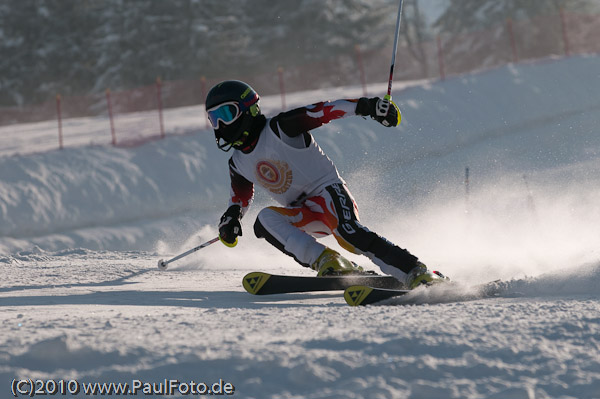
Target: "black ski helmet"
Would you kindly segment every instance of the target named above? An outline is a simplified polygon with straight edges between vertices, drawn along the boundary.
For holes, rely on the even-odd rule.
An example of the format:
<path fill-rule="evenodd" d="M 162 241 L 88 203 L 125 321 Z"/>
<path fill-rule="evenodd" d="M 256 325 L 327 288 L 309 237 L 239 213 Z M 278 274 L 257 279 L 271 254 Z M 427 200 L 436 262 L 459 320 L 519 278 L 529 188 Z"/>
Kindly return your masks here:
<path fill-rule="evenodd" d="M 228 80 L 220 83 L 216 85 L 208 92 L 205 104 L 209 120 L 214 128 L 215 139 L 219 148 L 225 151 L 229 151 L 233 147 L 239 147 L 243 145 L 250 133 L 250 130 L 256 117 L 260 115 L 259 101 L 259 97 L 255 90 L 250 86 L 243 82 L 235 80 Z"/>

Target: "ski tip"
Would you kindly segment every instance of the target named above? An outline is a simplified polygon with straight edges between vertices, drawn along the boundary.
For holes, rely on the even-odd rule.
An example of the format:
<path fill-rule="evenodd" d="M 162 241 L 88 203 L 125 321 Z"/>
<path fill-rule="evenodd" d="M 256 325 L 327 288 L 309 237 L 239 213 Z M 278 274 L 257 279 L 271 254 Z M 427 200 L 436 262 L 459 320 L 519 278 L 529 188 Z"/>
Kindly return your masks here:
<path fill-rule="evenodd" d="M 266 273 L 260 272 L 251 272 L 244 276 L 243 281 L 243 286 L 246 291 L 251 294 L 255 295 L 259 295 L 261 289 L 268 280 L 271 275 Z"/>
<path fill-rule="evenodd" d="M 372 288 L 365 286 L 351 286 L 345 290 L 344 294 L 344 298 L 347 304 L 351 306 L 358 306 L 363 305 L 363 302 L 369 295 L 373 290 Z"/>

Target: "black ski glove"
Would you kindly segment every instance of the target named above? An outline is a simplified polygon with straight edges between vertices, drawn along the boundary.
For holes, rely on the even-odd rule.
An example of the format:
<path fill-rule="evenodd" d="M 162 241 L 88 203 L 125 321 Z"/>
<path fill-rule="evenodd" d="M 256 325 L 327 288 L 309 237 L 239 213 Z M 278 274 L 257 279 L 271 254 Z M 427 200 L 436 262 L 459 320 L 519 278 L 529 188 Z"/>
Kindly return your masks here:
<path fill-rule="evenodd" d="M 242 235 L 242 230 L 240 221 L 242 216 L 241 213 L 241 207 L 238 205 L 231 205 L 221 217 L 219 227 L 219 238 L 226 246 L 233 247 L 237 244 L 237 237 Z"/>
<path fill-rule="evenodd" d="M 387 127 L 395 127 L 399 125 L 401 120 L 401 113 L 398 107 L 393 101 L 377 97 L 371 98 L 362 97 L 357 101 L 356 114 L 362 116 L 369 116 L 383 125 Z"/>

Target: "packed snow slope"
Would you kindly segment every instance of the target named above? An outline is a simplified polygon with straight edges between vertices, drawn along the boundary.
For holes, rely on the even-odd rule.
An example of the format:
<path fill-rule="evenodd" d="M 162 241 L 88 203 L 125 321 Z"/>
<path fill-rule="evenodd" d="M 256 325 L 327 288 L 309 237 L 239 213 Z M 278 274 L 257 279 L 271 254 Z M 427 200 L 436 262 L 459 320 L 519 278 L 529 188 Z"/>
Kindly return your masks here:
<path fill-rule="evenodd" d="M 336 121 L 312 133 L 336 164 L 359 202 L 362 219 L 373 229 L 414 251 L 428 263 L 451 268 L 473 261 L 478 265 L 495 261 L 501 266 L 540 266 L 540 270 L 599 259 L 597 223 L 600 213 L 598 194 L 600 140 L 598 133 L 599 92 L 598 57 L 579 57 L 525 65 L 515 65 L 444 81 L 409 87 L 394 94 L 403 111 L 403 121 L 399 129 L 388 129 L 372 121 L 354 117 Z M 51 251 L 72 248 L 119 250 L 172 250 L 202 228 L 213 228 L 227 205 L 228 191 L 227 155 L 215 148 L 212 132 L 196 129 L 204 124 L 202 107 L 170 111 L 167 128 L 190 134 L 173 136 L 135 148 L 77 147 L 32 154 L 41 138 L 36 136 L 0 159 L 0 251 L 6 254 L 37 247 Z M 355 88 L 348 93 L 304 93 L 289 99 L 296 104 L 306 104 L 328 98 L 359 96 Z M 245 251 L 256 245 L 251 228 L 255 213 L 270 200 L 260 191 L 252 211 L 246 219 Z M 89 127 L 91 142 L 107 121 L 83 119 L 70 123 Z M 13 130 L 16 143 L 28 136 L 21 126 L 2 128 L 3 141 L 8 141 Z M 263 101 L 266 114 L 277 114 L 279 98 L 267 98 Z M 55 121 L 35 126 L 55 141 Z M 469 167 L 469 185 L 465 187 L 465 169 Z"/>
<path fill-rule="evenodd" d="M 217 149 L 210 131 L 205 130 L 201 106 L 169 111 L 165 119 L 172 136 L 137 147 L 73 146 L 60 151 L 45 151 L 54 134 L 54 122 L 1 128 L 0 166 L 0 338 L 0 396 L 9 396 L 12 378 L 76 379 L 82 382 L 160 382 L 166 379 L 212 383 L 222 379 L 236 386 L 234 398 L 600 398 L 600 134 L 600 57 L 587 56 L 508 66 L 439 82 L 416 82 L 393 93 L 403 113 L 402 126 L 392 130 L 356 116 L 336 121 L 312 133 L 336 164 L 357 200 L 363 223 L 463 284 L 464 290 L 422 290 L 394 302 L 405 306 L 347 307 L 338 293 L 252 297 L 241 289 L 241 277 L 254 269 L 290 274 L 311 274 L 251 234 L 255 214 L 271 200 L 261 191 L 244 222 L 244 234 L 235 250 L 216 244 L 177 262 L 167 272 L 158 272 L 155 263 L 215 237 L 217 220 L 228 204 L 227 155 Z M 96 142 L 103 119 L 67 120 L 75 133 L 70 139 L 78 143 Z M 326 99 L 360 96 L 359 88 L 293 94 L 287 103 L 302 105 Z M 509 280 L 507 295 L 492 299 L 477 298 L 467 286 L 497 278 Z M 278 112 L 278 98 L 263 98 L 263 109 L 269 116 Z M 369 268 L 378 270 L 363 257 L 349 256 Z M 369 87 L 370 93 L 382 93 L 384 86 Z"/>

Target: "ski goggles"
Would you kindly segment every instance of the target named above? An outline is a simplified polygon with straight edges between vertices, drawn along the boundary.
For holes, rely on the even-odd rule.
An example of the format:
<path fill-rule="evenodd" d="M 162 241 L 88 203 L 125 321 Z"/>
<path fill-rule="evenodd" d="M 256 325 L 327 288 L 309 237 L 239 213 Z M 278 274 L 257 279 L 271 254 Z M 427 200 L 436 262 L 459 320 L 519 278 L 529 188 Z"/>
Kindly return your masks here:
<path fill-rule="evenodd" d="M 206 111 L 210 122 L 214 129 L 217 129 L 220 120 L 224 125 L 229 125 L 236 121 L 239 117 L 241 115 L 241 111 L 237 102 L 227 102 L 218 105 Z"/>

